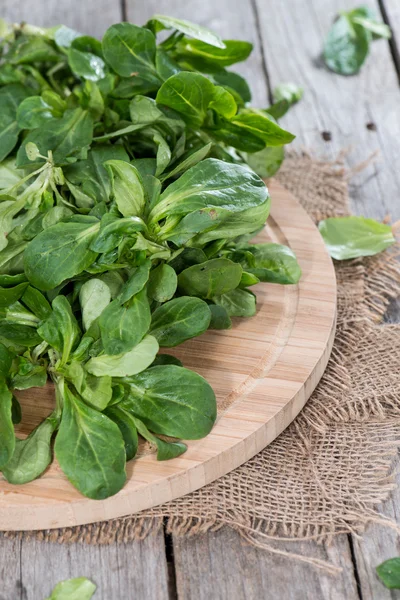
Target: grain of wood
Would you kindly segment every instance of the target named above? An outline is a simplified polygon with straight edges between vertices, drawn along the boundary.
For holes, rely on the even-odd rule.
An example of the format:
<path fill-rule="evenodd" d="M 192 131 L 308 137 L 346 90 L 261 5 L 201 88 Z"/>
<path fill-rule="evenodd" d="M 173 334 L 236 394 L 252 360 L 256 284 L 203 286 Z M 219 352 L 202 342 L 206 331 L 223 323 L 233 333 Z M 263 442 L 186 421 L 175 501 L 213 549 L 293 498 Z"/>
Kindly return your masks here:
<path fill-rule="evenodd" d="M 356 585 L 353 575 L 352 563 L 346 536 L 342 536 L 329 548 L 306 542 L 279 546 L 280 549 L 305 555 L 331 562 L 335 566 L 343 568 L 342 573 L 335 577 L 325 574 L 310 566 L 298 561 L 286 559 L 260 549 L 249 546 L 236 532 L 228 529 L 188 538 L 174 537 L 174 550 L 178 596 L 179 600 L 224 600 L 231 598 L 237 600 L 309 600 L 313 599 L 324 600 L 358 600 Z"/>
<path fill-rule="evenodd" d="M 293 146 L 305 146 L 319 157 L 326 155 L 335 158 L 342 149 L 353 148 L 346 158 L 347 165 L 352 168 L 379 150 L 377 161 L 352 178 L 350 186 L 352 205 L 355 212 L 382 219 L 389 213 L 395 221 L 400 217 L 400 172 L 397 166 L 400 159 L 400 147 L 397 134 L 400 130 L 400 90 L 388 43 L 382 39 L 371 44 L 371 53 L 358 76 L 346 77 L 328 71 L 321 60 L 324 39 L 337 12 L 355 7 L 353 0 L 311 0 L 300 2 L 296 0 L 271 0 L 267 3 L 260 0 L 255 0 L 258 9 L 260 30 L 265 49 L 266 65 L 272 86 L 285 81 L 295 82 L 304 88 L 304 98 L 283 119 L 281 123 L 298 136 Z M 322 138 L 323 131 L 331 133 L 331 142 L 325 142 Z M 376 124 L 376 132 L 367 128 L 368 123 Z M 379 12 L 376 0 L 368 3 Z"/>
<path fill-rule="evenodd" d="M 144 541 L 127 544 L 115 544 L 107 546 L 88 546 L 84 544 L 60 544 L 43 543 L 33 540 L 10 540 L 0 537 L 0 569 L 1 577 L 0 600 L 42 600 L 48 597 L 56 584 L 65 579 L 85 576 L 91 579 L 97 585 L 96 600 L 133 600 L 140 599 L 168 600 L 168 577 L 164 546 L 164 537 L 162 532 L 153 532 Z"/>
<path fill-rule="evenodd" d="M 382 15 L 386 23 L 391 27 L 392 33 L 392 38 L 390 42 L 392 54 L 397 70 L 400 83 L 400 4 L 399 0 L 379 0 Z"/>
<path fill-rule="evenodd" d="M 121 6 L 118 0 L 85 0 L 80 2 L 76 1 L 72 2 L 67 0 L 48 0 L 44 1 L 32 0 L 1 0 L 1 18 L 13 22 L 25 21 L 31 24 L 46 27 L 63 24 L 83 33 L 101 37 L 108 26 L 122 20 Z"/>

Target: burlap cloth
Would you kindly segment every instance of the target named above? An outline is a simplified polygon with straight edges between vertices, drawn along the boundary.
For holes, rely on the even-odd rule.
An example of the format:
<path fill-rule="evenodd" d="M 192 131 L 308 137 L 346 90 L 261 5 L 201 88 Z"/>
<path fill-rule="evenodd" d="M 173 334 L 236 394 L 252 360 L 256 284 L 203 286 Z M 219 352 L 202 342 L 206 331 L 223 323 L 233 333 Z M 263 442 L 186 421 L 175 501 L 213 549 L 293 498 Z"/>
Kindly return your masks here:
<path fill-rule="evenodd" d="M 369 521 L 390 522 L 376 512 L 376 505 L 387 497 L 394 484 L 388 473 L 399 443 L 400 423 L 400 325 L 384 324 L 383 317 L 389 302 L 400 293 L 400 268 L 396 248 L 369 259 L 335 263 L 338 287 L 338 320 L 336 340 L 328 367 L 318 387 L 297 419 L 271 444 L 247 463 L 213 483 L 187 496 L 131 517 L 74 528 L 25 533 L 47 541 L 105 544 L 143 538 L 146 534 L 163 525 L 172 533 L 189 535 L 214 530 L 226 525 L 238 531 L 252 544 L 269 548 L 272 539 L 308 539 L 328 542 L 335 534 L 343 532 L 361 532 Z M 348 214 L 347 174 L 339 161 L 333 164 L 322 163 L 304 154 L 288 157 L 278 175 L 279 181 L 296 196 L 311 216 L 317 221 L 324 217 Z M 287 555 L 274 543 L 272 550 Z M 310 559 L 321 566 L 321 561 Z"/>

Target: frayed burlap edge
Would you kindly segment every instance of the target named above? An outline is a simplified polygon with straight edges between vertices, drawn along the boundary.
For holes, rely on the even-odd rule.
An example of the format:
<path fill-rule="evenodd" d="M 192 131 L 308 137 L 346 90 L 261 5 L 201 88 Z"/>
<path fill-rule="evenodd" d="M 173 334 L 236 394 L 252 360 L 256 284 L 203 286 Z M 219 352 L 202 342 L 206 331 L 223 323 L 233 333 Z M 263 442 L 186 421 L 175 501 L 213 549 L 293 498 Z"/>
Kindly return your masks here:
<path fill-rule="evenodd" d="M 375 506 L 387 498 L 394 486 L 390 468 L 400 442 L 400 375 L 396 374 L 400 360 L 400 326 L 381 324 L 388 304 L 400 294 L 399 250 L 395 247 L 375 257 L 335 264 L 338 283 L 338 328 L 331 359 L 323 378 L 301 414 L 277 440 L 244 465 L 213 483 L 185 497 L 133 516 L 79 527 L 36 532 L 4 533 L 7 537 L 24 536 L 52 542 L 100 544 L 121 543 L 140 539 L 166 525 L 168 532 L 178 535 L 192 535 L 230 526 L 252 544 L 286 556 L 294 556 L 333 572 L 337 569 L 317 559 L 291 554 L 271 543 L 280 540 L 306 540 L 329 541 L 338 533 L 361 533 L 369 522 L 377 522 L 399 529 L 396 524 L 377 513 Z M 341 161 L 330 163 L 318 161 L 304 154 L 289 156 L 277 177 L 299 200 L 315 221 L 328 216 L 349 214 L 347 202 L 347 174 Z"/>

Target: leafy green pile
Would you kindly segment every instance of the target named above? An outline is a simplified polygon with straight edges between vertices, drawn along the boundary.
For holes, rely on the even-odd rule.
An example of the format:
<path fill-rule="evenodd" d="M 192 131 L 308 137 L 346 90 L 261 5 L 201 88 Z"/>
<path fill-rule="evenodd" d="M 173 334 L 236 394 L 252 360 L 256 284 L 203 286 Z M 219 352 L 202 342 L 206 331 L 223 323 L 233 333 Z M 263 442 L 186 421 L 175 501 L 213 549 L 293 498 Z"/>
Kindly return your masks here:
<path fill-rule="evenodd" d="M 171 355 L 158 354 L 159 348 L 173 347 L 210 329 L 231 328 L 231 317 L 250 317 L 256 312 L 256 298 L 249 288 L 260 281 L 289 284 L 298 282 L 300 269 L 290 248 L 270 243 L 249 245 L 250 238 L 265 225 L 271 202 L 264 183 L 246 161 L 271 175 L 283 159 L 283 146 L 294 138 L 276 122 L 299 97 L 298 89 L 284 88 L 275 104 L 265 111 L 249 108 L 250 92 L 245 79 L 225 68 L 248 57 L 251 43 L 221 39 L 206 29 L 168 17 L 156 16 L 142 28 L 126 22 L 111 26 L 101 42 L 61 26 L 45 30 L 26 25 L 9 28 L 3 23 L 0 72 L 0 469 L 9 483 L 22 484 L 40 476 L 52 460 L 52 440 L 57 459 L 67 478 L 86 496 L 100 500 L 121 490 L 126 478 L 125 463 L 136 455 L 139 435 L 156 446 L 159 461 L 178 456 L 187 448 L 181 441 L 207 436 L 216 419 L 216 398 L 210 384 Z M 49 376 L 55 385 L 55 410 L 25 439 L 16 439 L 13 426 L 21 420 L 21 409 L 13 391 L 45 385 Z M 165 28 L 173 31 L 157 46 L 156 34 Z"/>
<path fill-rule="evenodd" d="M 341 11 L 338 17 L 332 26 L 325 41 L 324 52 L 324 59 L 327 66 L 333 71 L 343 75 L 352 75 L 358 72 L 368 56 L 371 42 L 381 38 L 390 39 L 391 35 L 391 30 L 385 23 L 378 21 L 374 12 L 369 8 L 365 6 L 361 6 L 350 11 Z"/>

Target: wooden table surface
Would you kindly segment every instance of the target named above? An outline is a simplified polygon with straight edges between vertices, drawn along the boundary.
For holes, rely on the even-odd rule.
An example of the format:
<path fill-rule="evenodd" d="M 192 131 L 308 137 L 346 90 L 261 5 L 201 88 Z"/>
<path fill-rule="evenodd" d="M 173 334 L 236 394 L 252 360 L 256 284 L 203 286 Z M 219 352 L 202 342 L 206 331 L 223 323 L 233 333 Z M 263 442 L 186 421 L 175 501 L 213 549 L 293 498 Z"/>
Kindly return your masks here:
<path fill-rule="evenodd" d="M 352 168 L 378 150 L 378 159 L 352 178 L 350 186 L 352 208 L 355 213 L 380 219 L 390 214 L 393 220 L 400 219 L 400 53 L 400 0 L 368 0 L 368 4 L 392 27 L 394 40 L 373 42 L 371 56 L 358 76 L 347 78 L 328 72 L 323 66 L 320 55 L 324 38 L 335 15 L 362 3 L 355 0 L 187 0 L 0 0 L 0 17 L 13 21 L 24 21 L 45 26 L 63 23 L 83 32 L 100 36 L 110 24 L 126 20 L 142 25 L 153 13 L 169 14 L 196 21 L 215 30 L 223 37 L 249 40 L 255 45 L 252 57 L 239 69 L 251 82 L 254 105 L 268 106 L 272 89 L 280 82 L 292 81 L 304 87 L 304 99 L 284 117 L 283 125 L 296 134 L 295 146 L 312 148 L 315 155 L 335 158 L 342 149 L 349 149 L 345 162 Z M 329 560 L 344 570 L 336 577 L 328 576 L 311 567 L 251 547 L 230 529 L 182 540 L 154 532 L 144 541 L 124 545 L 98 546 L 42 544 L 36 541 L 9 540 L 0 536 L 0 600 L 43 600 L 59 580 L 86 575 L 98 585 L 96 600 L 161 600 L 178 598 L 182 600 L 358 600 L 382 600 L 400 598 L 400 591 L 387 591 L 375 577 L 375 566 L 386 559 L 400 554 L 399 534 L 389 528 L 370 526 L 363 536 L 341 535 L 327 548 L 303 542 L 288 546 L 290 550 Z M 380 509 L 382 514 L 400 521 L 400 492 L 399 488 Z M 388 308 L 387 321 L 400 321 L 400 301 Z"/>

